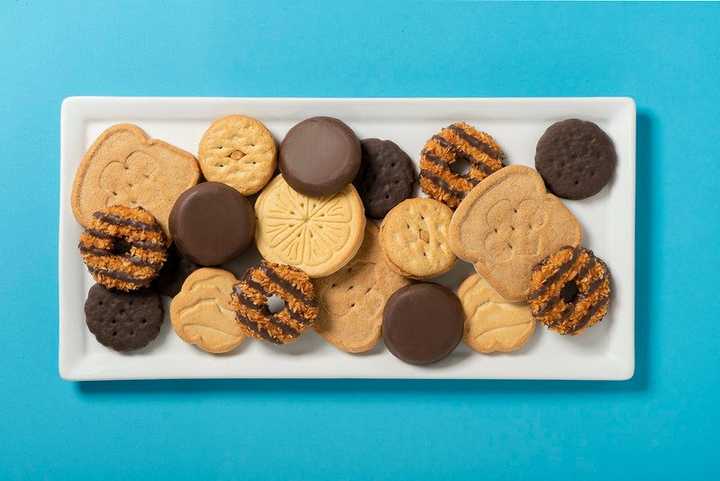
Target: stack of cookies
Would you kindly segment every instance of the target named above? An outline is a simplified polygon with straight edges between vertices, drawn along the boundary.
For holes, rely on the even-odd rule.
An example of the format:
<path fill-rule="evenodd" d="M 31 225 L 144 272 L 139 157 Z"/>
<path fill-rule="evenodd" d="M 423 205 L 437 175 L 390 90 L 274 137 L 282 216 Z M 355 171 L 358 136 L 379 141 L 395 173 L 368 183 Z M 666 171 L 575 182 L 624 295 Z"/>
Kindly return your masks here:
<path fill-rule="evenodd" d="M 518 351 L 532 336 L 538 321 L 560 334 L 576 335 L 600 321 L 608 311 L 611 279 L 606 264 L 583 246 L 581 225 L 559 198 L 582 199 L 598 193 L 611 179 L 617 159 L 611 139 L 594 123 L 574 119 L 553 123 L 537 142 L 536 169 L 506 163 L 505 155 L 494 137 L 464 122 L 453 123 L 430 136 L 419 155 L 419 177 L 411 157 L 390 139 L 360 139 L 343 121 L 329 117 L 310 117 L 291 128 L 278 147 L 269 130 L 258 119 L 233 114 L 213 121 L 199 141 L 198 157 L 149 136 L 133 124 L 116 125 L 103 132 L 86 153 L 76 173 L 72 194 L 73 212 L 84 229 L 79 242 L 80 254 L 97 284 L 90 289 L 85 306 L 87 326 L 101 344 L 120 351 L 143 348 L 157 337 L 164 318 L 161 296 L 171 297 L 169 318 L 177 336 L 208 353 L 228 353 L 250 338 L 275 344 L 289 344 L 311 329 L 343 352 L 360 353 L 373 349 L 381 338 L 391 353 L 405 362 L 422 365 L 437 362 L 450 354 L 462 340 L 479 353 Z M 430 281 L 452 270 L 459 260 L 472 263 L 477 272 L 466 279 L 456 292 Z M 223 266 L 255 248 L 263 259 L 238 277 Z M 415 197 L 417 183 L 426 196 Z"/>

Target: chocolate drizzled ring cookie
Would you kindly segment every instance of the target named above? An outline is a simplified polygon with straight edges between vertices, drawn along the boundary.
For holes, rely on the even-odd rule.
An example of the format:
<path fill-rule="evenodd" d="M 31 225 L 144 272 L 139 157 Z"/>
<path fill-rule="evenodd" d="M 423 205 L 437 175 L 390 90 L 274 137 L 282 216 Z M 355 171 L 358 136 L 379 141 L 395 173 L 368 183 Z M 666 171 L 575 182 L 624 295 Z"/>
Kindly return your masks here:
<path fill-rule="evenodd" d="M 80 238 L 79 248 L 82 258 L 96 282 L 108 288 L 129 291 L 148 286 L 157 275 L 166 259 L 166 237 L 159 223 L 149 212 L 141 208 L 132 208 L 116 205 L 94 213 L 88 226 Z"/>
<path fill-rule="evenodd" d="M 298 338 L 303 331 L 313 325 L 318 314 L 318 307 L 312 282 L 304 272 L 294 267 L 262 261 L 260 265 L 249 268 L 238 283 L 234 286 L 231 305 L 236 312 L 236 317 L 246 335 L 278 344 L 286 344 Z M 284 301 L 284 308 L 274 314 L 268 306 L 268 299 L 275 295 Z"/>
<path fill-rule="evenodd" d="M 531 276 L 531 291 L 528 299 L 533 316 L 548 327 L 562 334 L 577 335 L 587 328 L 599 322 L 608 312 L 611 290 L 610 274 L 606 264 L 589 250 L 582 247 L 574 247 L 566 246 L 546 258 L 534 267 Z"/>
<path fill-rule="evenodd" d="M 489 134 L 477 130 L 467 123 L 457 122 L 443 129 L 427 141 L 420 155 L 420 185 L 423 191 L 433 198 L 444 203 L 454 209 L 471 189 L 489 175 L 503 167 L 504 155 L 496 142 Z M 467 173 L 455 172 L 451 166 L 457 162 L 466 162 L 468 167 Z"/>

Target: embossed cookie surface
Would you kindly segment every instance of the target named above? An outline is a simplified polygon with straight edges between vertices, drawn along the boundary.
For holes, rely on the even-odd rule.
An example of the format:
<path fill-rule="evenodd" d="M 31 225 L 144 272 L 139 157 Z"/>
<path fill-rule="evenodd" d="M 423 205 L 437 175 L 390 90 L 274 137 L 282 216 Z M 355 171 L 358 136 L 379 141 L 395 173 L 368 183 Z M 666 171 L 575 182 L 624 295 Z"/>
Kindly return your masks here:
<path fill-rule="evenodd" d="M 576 246 L 580 244 L 582 237 L 581 227 L 576 219 L 557 197 L 547 192 L 542 179 L 535 170 L 524 166 L 515 165 L 506 167 L 486 178 L 468 194 L 453 215 L 449 230 L 449 245 L 458 257 L 474 264 L 476 270 L 506 299 L 515 301 L 526 300 L 529 292 L 531 270 L 536 263 L 565 245 Z"/>
<path fill-rule="evenodd" d="M 241 115 L 230 115 L 214 121 L 202 137 L 199 147 L 199 165 L 206 180 L 220 182 L 229 185 L 244 195 L 250 195 L 259 191 L 271 179 L 276 167 L 276 145 L 268 129 L 259 120 Z"/>
<path fill-rule="evenodd" d="M 527 304 L 514 303 L 506 300 L 484 279 L 479 274 L 474 274 L 464 280 L 457 291 L 465 313 L 464 342 L 473 349 L 481 353 L 502 352 L 509 352 L 521 348 L 530 338 L 535 330 L 536 323 Z"/>
<path fill-rule="evenodd" d="M 329 276 L 314 280 L 319 306 L 319 313 L 314 329 L 326 340 L 340 349 L 352 353 L 364 352 L 373 348 L 381 337 L 383 310 L 387 299 L 396 291 L 410 282 L 395 272 L 387 265 L 379 244 L 378 228 L 369 221 L 366 226 L 365 237 L 362 246 L 354 258 L 339 271 Z"/>
<path fill-rule="evenodd" d="M 184 282 L 181 290 L 173 299 L 170 306 L 170 315 L 172 326 L 179 337 L 185 341 L 211 353 L 224 353 L 232 350 L 241 344 L 245 338 L 242 330 L 235 317 L 235 313 L 230 305 L 233 286 L 237 280 L 233 274 L 222 269 L 210 268 L 202 268 L 193 272 Z"/>
<path fill-rule="evenodd" d="M 72 194 L 73 213 L 80 224 L 87 227 L 91 220 L 92 214 L 109 206 L 121 204 L 131 207 L 141 207 L 150 212 L 162 226 L 165 234 L 169 236 L 168 217 L 175 200 L 184 191 L 198 182 L 199 170 L 196 160 L 191 154 L 160 140 L 149 138 L 141 128 L 130 124 L 121 124 L 110 127 L 99 136 L 84 156 L 76 172 Z"/>
<path fill-rule="evenodd" d="M 257 219 L 256 236 L 256 244 L 262 256 L 268 261 L 294 266 L 304 271 L 311 277 L 322 277 L 334 273 L 347 263 L 356 253 L 361 246 L 364 236 L 365 219 L 362 201 L 352 185 L 347 185 L 338 193 L 325 197 L 309 197 L 294 191 L 279 174 L 261 193 L 256 200 L 255 209 Z"/>
<path fill-rule="evenodd" d="M 380 231 L 380 243 L 387 260 L 393 269 L 404 276 L 419 279 L 424 279 L 438 276 L 450 270 L 457 259 L 449 247 L 447 235 L 452 213 L 450 208 L 436 200 L 425 198 L 415 198 L 403 201 L 389 212 L 382 223 Z"/>

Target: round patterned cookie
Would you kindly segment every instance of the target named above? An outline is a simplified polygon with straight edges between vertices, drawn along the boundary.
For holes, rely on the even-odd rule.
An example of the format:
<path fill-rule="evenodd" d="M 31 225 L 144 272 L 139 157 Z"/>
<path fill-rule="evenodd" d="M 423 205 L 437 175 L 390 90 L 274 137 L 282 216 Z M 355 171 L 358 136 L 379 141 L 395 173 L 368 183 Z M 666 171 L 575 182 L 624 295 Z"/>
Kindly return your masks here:
<path fill-rule="evenodd" d="M 354 258 L 339 271 L 327 277 L 314 280 L 319 306 L 319 313 L 314 329 L 327 341 L 339 349 L 351 353 L 365 352 L 371 350 L 381 337 L 382 317 L 383 309 L 388 298 L 398 289 L 408 284 L 408 280 L 396 273 L 387 265 L 380 247 L 378 228 L 368 221 L 362 246 Z"/>
<path fill-rule="evenodd" d="M 535 165 L 550 191 L 557 196 L 569 199 L 583 199 L 598 193 L 609 181 L 613 174 L 618 159 L 612 140 L 599 126 L 592 122 L 575 119 L 567 119 L 551 125 L 539 140 L 536 148 Z"/>
<path fill-rule="evenodd" d="M 282 175 L 277 175 L 261 193 L 256 200 L 255 209 L 257 219 L 256 240 L 257 247 L 263 258 L 271 262 L 290 265 L 299 268 L 313 278 L 327 276 L 341 269 L 357 252 L 363 241 L 366 220 L 361 199 L 353 186 L 349 183 L 338 193 L 325 197 L 308 197 L 293 190 L 285 181 Z"/>
<path fill-rule="evenodd" d="M 318 314 L 318 309 L 314 287 L 309 277 L 302 271 L 294 267 L 262 261 L 260 265 L 249 268 L 233 289 L 231 305 L 236 310 L 236 319 L 245 335 L 277 344 L 284 344 L 294 341 L 307 329 L 313 326 Z M 283 301 L 284 307 L 277 312 L 272 313 L 267 303 L 272 296 L 277 296 Z"/>
<path fill-rule="evenodd" d="M 456 257 L 449 248 L 447 236 L 452 213 L 450 208 L 436 200 L 425 198 L 413 198 L 401 202 L 388 213 L 380 227 L 380 245 L 389 264 L 395 271 L 406 277 L 418 279 L 426 279 L 438 276 L 450 270 L 454 265 Z"/>
<path fill-rule="evenodd" d="M 129 291 L 149 286 L 160 270 L 166 258 L 166 238 L 160 225 L 149 212 L 141 208 L 133 208 L 115 205 L 94 213 L 87 227 L 80 237 L 79 248 L 84 262 L 96 282 L 106 287 L 125 291 Z"/>
<path fill-rule="evenodd" d="M 444 203 L 454 209 L 471 189 L 485 178 L 503 167 L 504 155 L 496 142 L 489 134 L 477 130 L 467 123 L 457 122 L 443 129 L 427 141 L 420 155 L 420 186 L 430 197 Z M 467 171 L 463 172 L 456 167 L 460 163 L 467 163 Z"/>
<path fill-rule="evenodd" d="M 362 154 L 362 160 L 360 170 L 354 181 L 356 187 L 364 203 L 366 215 L 371 218 L 381 219 L 398 203 L 412 196 L 416 175 L 412 160 L 398 145 L 391 141 L 373 138 L 361 140 Z"/>
<path fill-rule="evenodd" d="M 149 288 L 128 293 L 123 293 L 109 290 L 96 283 L 89 291 L 84 308 L 87 326 L 101 344 L 118 351 L 129 351 L 144 347 L 158 336 L 163 320 L 163 309 L 160 296 Z"/>
<path fill-rule="evenodd" d="M 474 350 L 482 353 L 501 352 L 510 352 L 521 348 L 531 337 L 535 330 L 536 323 L 527 304 L 511 302 L 503 298 L 484 278 L 477 274 L 473 274 L 463 281 L 458 290 L 458 296 L 465 312 L 464 342 Z"/>
<path fill-rule="evenodd" d="M 199 147 L 199 164 L 205 179 L 230 185 L 243 195 L 251 195 L 261 190 L 272 177 L 276 167 L 276 145 L 271 134 L 263 123 L 253 118 L 241 115 L 230 115 L 214 121 L 202 137 Z"/>
<path fill-rule="evenodd" d="M 531 286 L 529 300 L 531 311 L 534 317 L 551 329 L 562 334 L 576 335 L 601 321 L 608 311 L 611 292 L 610 274 L 606 264 L 589 250 L 581 246 L 577 247 L 566 246 L 544 259 L 534 267 L 531 276 Z"/>

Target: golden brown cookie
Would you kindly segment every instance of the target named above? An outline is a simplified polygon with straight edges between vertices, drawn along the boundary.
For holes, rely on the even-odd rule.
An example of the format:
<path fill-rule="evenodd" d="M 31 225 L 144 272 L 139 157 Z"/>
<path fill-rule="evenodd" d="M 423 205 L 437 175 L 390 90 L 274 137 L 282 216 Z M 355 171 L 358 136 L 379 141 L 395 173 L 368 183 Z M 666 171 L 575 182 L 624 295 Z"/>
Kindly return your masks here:
<path fill-rule="evenodd" d="M 240 345 L 245 338 L 242 328 L 236 319 L 234 310 L 231 306 L 231 296 L 233 287 L 237 280 L 233 274 L 224 270 L 215 268 L 202 268 L 193 272 L 184 282 L 181 290 L 173 299 L 170 306 L 170 317 L 173 328 L 181 339 L 205 351 L 212 353 L 223 353 L 231 351 Z"/>
<path fill-rule="evenodd" d="M 349 183 L 339 192 L 327 197 L 309 197 L 295 191 L 287 184 L 282 175 L 277 175 L 261 193 L 256 200 L 255 209 L 257 218 L 256 231 L 256 244 L 263 258 L 271 262 L 291 265 L 300 269 L 313 278 L 327 276 L 339 270 L 354 256 L 362 244 L 366 220 L 362 202 L 354 187 Z"/>
<path fill-rule="evenodd" d="M 234 286 L 232 297 L 232 306 L 236 312 L 236 318 L 245 335 L 279 344 L 284 344 L 294 341 L 308 328 L 312 327 L 317 317 L 318 308 L 313 285 L 309 277 L 302 271 L 294 267 L 262 261 L 260 265 L 249 268 L 238 283 Z M 268 306 L 268 299 L 273 296 L 277 296 L 284 302 L 284 306 L 280 311 L 273 313 Z"/>
<path fill-rule="evenodd" d="M 426 279 L 438 276 L 450 270 L 457 258 L 449 248 L 447 234 L 452 212 L 450 208 L 436 200 L 425 198 L 414 198 L 403 201 L 391 210 L 383 220 L 380 230 L 380 245 L 389 264 L 395 271 L 406 277 L 418 279 Z"/>
<path fill-rule="evenodd" d="M 94 213 L 85 230 L 80 237 L 79 247 L 82 258 L 96 282 L 104 287 L 127 291 L 135 290 L 149 285 L 159 272 L 166 258 L 166 238 L 160 225 L 150 213 L 141 208 L 132 208 L 116 205 Z"/>
<path fill-rule="evenodd" d="M 241 115 L 231 115 L 215 120 L 202 137 L 199 147 L 199 165 L 206 180 L 224 183 L 231 186 L 244 195 L 251 195 L 261 190 L 272 177 L 275 170 L 277 149 L 271 134 L 263 123 L 253 118 Z"/>
<path fill-rule="evenodd" d="M 387 300 L 395 291 L 409 283 L 405 278 L 396 273 L 387 265 L 380 247 L 378 229 L 373 223 L 367 222 L 363 244 L 354 258 L 339 271 L 327 277 L 314 280 L 319 306 L 319 313 L 314 329 L 327 341 L 343 351 L 354 353 L 369 351 L 375 346 L 381 336 L 383 310 Z"/>
<path fill-rule="evenodd" d="M 527 304 L 515 303 L 506 300 L 484 279 L 479 274 L 474 274 L 463 281 L 458 290 L 458 296 L 461 301 L 465 313 L 464 340 L 467 345 L 479 353 L 510 352 L 519 349 L 528 341 L 534 332 L 536 323 Z"/>
<path fill-rule="evenodd" d="M 576 335 L 602 320 L 608 311 L 611 292 L 610 274 L 605 263 L 589 250 L 582 247 L 565 246 L 543 260 L 533 268 L 531 279 L 531 289 L 529 299 L 531 310 L 534 317 L 551 329 L 562 334 Z"/>
<path fill-rule="evenodd" d="M 582 239 L 581 227 L 576 219 L 557 197 L 547 192 L 542 179 L 535 170 L 525 166 L 513 165 L 504 168 L 488 177 L 475 187 L 461 203 L 453 215 L 449 230 L 449 245 L 458 257 L 474 264 L 476 270 L 505 298 L 512 301 L 526 301 L 530 286 L 530 273 L 535 264 L 564 245 L 578 246 Z"/>
<path fill-rule="evenodd" d="M 130 124 L 119 124 L 106 129 L 96 140 L 84 156 L 76 172 L 72 194 L 72 206 L 75 217 L 80 224 L 87 227 L 91 221 L 93 213 L 112 205 L 125 205 L 131 207 L 142 207 L 153 215 L 162 226 L 165 234 L 169 236 L 168 217 L 175 201 L 182 192 L 198 182 L 199 170 L 196 160 L 191 154 L 160 140 L 149 138 L 141 128 Z"/>
<path fill-rule="evenodd" d="M 454 209 L 472 188 L 489 175 L 503 167 L 504 155 L 495 140 L 489 134 L 477 130 L 466 122 L 456 122 L 431 137 L 426 143 L 420 155 L 420 186 L 430 197 L 444 203 Z M 452 166 L 457 162 L 467 162 L 467 172 L 454 172 Z"/>

